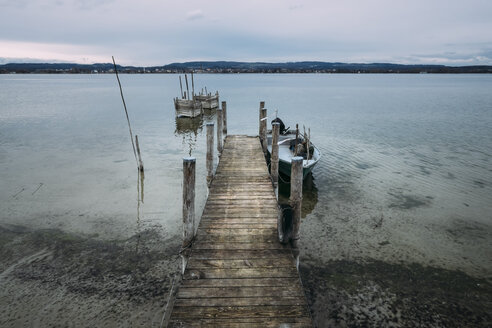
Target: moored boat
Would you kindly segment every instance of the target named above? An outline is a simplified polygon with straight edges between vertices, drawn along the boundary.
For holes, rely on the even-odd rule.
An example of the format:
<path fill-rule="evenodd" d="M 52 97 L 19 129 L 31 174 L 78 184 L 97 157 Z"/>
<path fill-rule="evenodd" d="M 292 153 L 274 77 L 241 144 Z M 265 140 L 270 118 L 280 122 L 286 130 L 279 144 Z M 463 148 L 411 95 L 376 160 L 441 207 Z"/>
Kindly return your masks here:
<path fill-rule="evenodd" d="M 201 102 L 196 101 L 192 99 L 182 99 L 176 98 L 175 97 L 174 102 L 176 113 L 176 117 L 188 117 L 193 118 L 201 115 L 202 111 Z"/>
<path fill-rule="evenodd" d="M 290 178 L 291 172 L 291 166 L 292 158 L 296 156 L 301 156 L 303 157 L 303 179 L 310 173 L 321 157 L 321 154 L 318 148 L 311 142 L 309 137 L 304 134 L 300 134 L 293 130 L 285 130 L 280 133 L 278 142 L 279 148 L 279 172 Z M 269 155 L 271 155 L 272 147 L 272 136 L 271 131 L 268 131 L 267 136 L 267 147 Z M 297 146 L 297 155 L 296 154 L 296 144 Z M 298 135 L 296 143 L 296 134 Z"/>
<path fill-rule="evenodd" d="M 199 116 L 203 113 L 202 108 L 202 103 L 196 100 L 194 96 L 194 90 L 193 73 L 192 76 L 192 97 L 190 97 L 187 75 L 185 73 L 186 90 L 184 93 L 182 83 L 181 76 L 179 76 L 181 96 L 181 98 L 174 98 L 174 102 L 176 113 L 176 117 L 189 117 L 193 118 Z"/>
<path fill-rule="evenodd" d="M 219 105 L 219 95 L 218 90 L 215 94 L 209 93 L 208 94 L 204 93 L 200 93 L 194 96 L 195 101 L 197 101 L 201 102 L 202 108 L 205 109 L 213 109 L 218 107 Z"/>

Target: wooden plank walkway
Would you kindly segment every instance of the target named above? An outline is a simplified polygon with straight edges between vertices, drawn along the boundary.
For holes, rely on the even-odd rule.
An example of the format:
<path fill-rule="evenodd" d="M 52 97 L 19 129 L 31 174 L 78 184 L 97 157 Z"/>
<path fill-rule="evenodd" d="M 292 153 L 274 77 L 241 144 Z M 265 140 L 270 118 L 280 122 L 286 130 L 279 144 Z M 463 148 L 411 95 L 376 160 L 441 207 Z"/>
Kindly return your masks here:
<path fill-rule="evenodd" d="M 227 136 L 216 174 L 209 190 L 209 194 L 181 286 L 179 287 L 170 320 L 169 327 L 312 327 L 311 319 L 291 248 L 278 243 L 277 222 L 278 209 L 276 199 L 264 157 L 258 137 L 236 136 Z"/>

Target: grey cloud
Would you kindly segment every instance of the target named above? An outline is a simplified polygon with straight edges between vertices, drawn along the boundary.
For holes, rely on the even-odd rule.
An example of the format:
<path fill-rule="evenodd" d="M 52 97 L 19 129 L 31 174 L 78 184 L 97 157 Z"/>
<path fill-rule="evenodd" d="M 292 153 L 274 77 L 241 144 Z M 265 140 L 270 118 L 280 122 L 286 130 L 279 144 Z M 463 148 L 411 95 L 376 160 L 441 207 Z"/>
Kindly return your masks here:
<path fill-rule="evenodd" d="M 199 9 L 198 10 L 194 10 L 187 13 L 186 18 L 187 16 L 187 20 L 197 20 L 203 18 L 204 16 L 203 12 Z"/>

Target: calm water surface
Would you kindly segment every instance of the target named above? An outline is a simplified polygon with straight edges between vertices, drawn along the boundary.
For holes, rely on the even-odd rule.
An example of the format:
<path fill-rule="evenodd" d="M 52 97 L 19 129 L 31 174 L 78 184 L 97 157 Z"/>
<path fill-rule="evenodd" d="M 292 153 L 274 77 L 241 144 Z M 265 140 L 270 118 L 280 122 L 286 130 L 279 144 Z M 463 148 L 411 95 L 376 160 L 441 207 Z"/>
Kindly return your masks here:
<path fill-rule="evenodd" d="M 288 127 L 298 123 L 311 129 L 312 139 L 324 156 L 305 185 L 302 226 L 303 255 L 325 259 L 366 257 L 391 261 L 410 261 L 463 270 L 476 275 L 492 276 L 492 75 L 252 75 L 195 75 L 195 85 L 218 91 L 228 105 L 228 129 L 230 134 L 257 134 L 258 101 L 264 100 L 271 116 L 275 109 Z M 155 229 L 166 235 L 180 235 L 182 156 L 197 156 L 197 216 L 202 212 L 206 198 L 205 163 L 205 130 L 201 125 L 216 118 L 212 115 L 193 121 L 175 119 L 172 99 L 179 94 L 178 75 L 122 75 L 121 79 L 134 134 L 138 134 L 145 166 L 144 201 L 137 219 L 137 172 L 125 117 L 115 77 L 111 75 L 0 75 L 0 224 L 14 224 L 34 228 L 56 228 L 106 239 L 125 238 L 145 229 Z"/>

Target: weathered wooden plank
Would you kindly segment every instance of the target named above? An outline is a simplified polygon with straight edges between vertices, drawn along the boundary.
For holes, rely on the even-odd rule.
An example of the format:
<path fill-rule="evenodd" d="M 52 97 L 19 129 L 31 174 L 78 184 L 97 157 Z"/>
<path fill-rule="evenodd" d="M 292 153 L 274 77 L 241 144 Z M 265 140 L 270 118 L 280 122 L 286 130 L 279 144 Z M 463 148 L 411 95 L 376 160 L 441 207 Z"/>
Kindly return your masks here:
<path fill-rule="evenodd" d="M 241 298 L 237 297 L 231 298 L 232 297 L 222 298 L 208 298 L 205 304 L 204 299 L 197 298 L 185 298 L 177 299 L 174 304 L 176 306 L 259 306 L 268 305 L 272 306 L 287 305 L 292 305 L 305 306 L 306 302 L 304 297 L 296 296 L 298 297 L 285 297 L 281 298 L 277 297 L 249 297 Z"/>
<path fill-rule="evenodd" d="M 290 267 L 295 266 L 294 258 L 280 258 L 260 259 L 238 260 L 199 260 L 192 257 L 188 262 L 187 269 L 214 268 L 263 268 Z"/>
<path fill-rule="evenodd" d="M 200 288 L 183 286 L 178 291 L 177 298 L 203 298 L 226 297 L 296 297 L 303 294 L 303 291 L 299 285 L 289 285 L 291 286 L 273 287 L 268 286 L 256 287 L 204 287 Z"/>
<path fill-rule="evenodd" d="M 249 228 L 243 229 L 245 228 L 231 229 L 214 229 L 202 228 L 200 227 L 197 232 L 197 237 L 203 234 L 216 235 L 251 235 L 255 236 L 260 235 L 267 235 L 274 236 L 277 232 L 275 228 L 267 228 L 263 229 Z"/>
<path fill-rule="evenodd" d="M 211 201 L 221 201 L 244 200 L 259 200 L 257 201 L 266 200 L 271 200 L 272 196 L 270 191 L 265 192 L 253 191 L 255 192 L 248 193 L 244 193 L 240 194 L 231 192 L 229 195 L 229 193 L 223 194 L 225 193 L 219 194 L 210 194 L 208 200 Z"/>
<path fill-rule="evenodd" d="M 201 288 L 204 287 L 261 287 L 265 286 L 276 287 L 280 287 L 294 285 L 299 285 L 299 277 L 295 278 L 263 278 L 247 279 L 249 278 L 241 279 L 201 279 L 183 280 L 182 286 L 187 287 Z"/>
<path fill-rule="evenodd" d="M 264 216 L 265 215 L 278 215 L 278 212 L 276 208 L 268 207 L 256 207 L 258 208 L 250 207 L 233 207 L 235 208 L 216 206 L 208 206 L 204 211 L 204 215 L 219 214 L 225 213 L 232 214 L 241 214 L 254 215 L 256 214 Z"/>
<path fill-rule="evenodd" d="M 279 215 L 276 213 L 262 214 L 264 213 L 229 213 L 223 212 L 221 213 L 207 213 L 202 215 L 202 219 L 223 219 L 227 218 L 236 219 L 243 219 L 252 218 L 269 220 L 270 219 L 276 219 Z"/>
<path fill-rule="evenodd" d="M 272 219 L 267 220 L 257 219 L 251 219 L 244 221 L 235 221 L 231 223 L 228 219 L 202 219 L 201 226 L 202 228 L 215 229 L 220 229 L 225 228 L 229 229 L 244 228 L 248 228 L 252 226 L 256 228 L 267 228 L 276 229 L 276 222 Z M 273 240 L 269 237 L 267 238 L 262 238 L 261 241 L 268 242 L 268 241 L 272 242 Z"/>
<path fill-rule="evenodd" d="M 187 279 L 231 279 L 254 278 L 294 278 L 299 275 L 295 266 L 291 266 L 289 267 L 276 267 L 242 268 L 235 269 L 211 268 L 189 269 L 185 271 L 184 278 Z"/>
<path fill-rule="evenodd" d="M 204 250 L 192 249 L 192 257 L 199 259 L 247 259 L 268 258 L 272 258 L 284 256 L 293 257 L 292 251 L 288 249 L 274 250 Z"/>
<path fill-rule="evenodd" d="M 308 317 L 309 315 L 304 307 L 296 306 L 248 306 L 206 307 L 175 306 L 173 312 L 176 316 L 184 319 L 187 318 L 191 319 L 200 318 L 234 318 L 257 317 L 268 317 L 272 318 L 277 317 Z"/>
<path fill-rule="evenodd" d="M 237 250 L 246 250 L 269 249 L 285 249 L 290 247 L 290 246 L 278 243 L 268 242 L 270 243 L 260 242 L 212 242 L 214 241 L 208 242 L 198 241 L 194 243 L 194 249 L 214 249 Z"/>
<path fill-rule="evenodd" d="M 254 198 L 252 197 L 248 199 L 227 198 L 219 199 L 210 199 L 205 203 L 209 206 L 225 206 L 229 207 L 233 206 L 238 207 L 249 207 L 254 206 L 267 207 L 277 209 L 277 204 L 276 200 L 269 198 L 264 197 L 260 198 Z"/>
<path fill-rule="evenodd" d="M 212 235 L 202 234 L 196 237 L 195 243 L 246 243 L 279 243 L 273 236 L 268 234 L 256 235 L 233 234 L 225 235 L 224 234 L 218 235 Z M 239 228 L 244 227 L 238 224 Z M 273 225 L 269 227 L 275 228 Z"/>
<path fill-rule="evenodd" d="M 277 328 L 282 327 L 295 328 L 312 327 L 311 322 L 309 318 L 239 318 L 234 320 L 226 319 L 202 319 L 198 320 L 194 319 L 188 320 L 180 319 L 171 321 L 169 325 L 170 328 L 181 327 L 191 327 L 189 328 L 197 327 L 210 328 L 215 327 L 242 328 L 260 327 L 265 328 Z M 290 319 L 295 320 L 295 321 L 288 320 Z"/>

